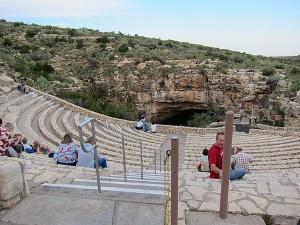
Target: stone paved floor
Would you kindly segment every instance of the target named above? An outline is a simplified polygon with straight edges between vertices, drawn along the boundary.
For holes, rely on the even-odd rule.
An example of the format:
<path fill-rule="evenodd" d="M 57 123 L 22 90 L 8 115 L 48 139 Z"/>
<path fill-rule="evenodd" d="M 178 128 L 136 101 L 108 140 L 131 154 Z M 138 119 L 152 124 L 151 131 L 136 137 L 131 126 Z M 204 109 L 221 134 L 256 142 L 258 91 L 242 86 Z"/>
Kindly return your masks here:
<path fill-rule="evenodd" d="M 279 216 L 300 218 L 300 168 L 295 169 L 270 171 L 254 171 L 250 174 L 246 174 L 243 179 L 235 181 L 230 181 L 229 186 L 229 193 L 228 197 L 229 205 L 228 211 L 231 213 L 254 214 L 262 215 L 263 214 L 268 214 L 274 216 Z M 215 180 L 208 178 L 208 173 L 204 173 L 196 172 L 192 173 L 189 171 L 181 171 L 179 187 L 180 187 L 179 194 L 180 205 L 183 209 L 191 211 L 201 211 L 218 212 L 220 205 L 221 182 L 219 180 Z"/>
<path fill-rule="evenodd" d="M 229 196 L 228 198 L 229 204 L 228 213 L 251 215 L 260 215 L 267 214 L 278 217 L 291 217 L 295 220 L 300 217 L 300 168 L 294 169 L 270 171 L 254 171 L 250 174 L 246 174 L 243 179 L 235 181 L 230 181 L 229 188 Z M 196 171 L 182 170 L 179 174 L 179 224 L 185 224 L 186 218 L 185 219 L 186 211 L 219 212 L 219 203 L 221 188 L 221 181 L 208 178 L 209 173 L 201 173 Z M 86 168 L 76 167 L 75 168 L 56 164 L 53 160 L 44 155 L 28 154 L 23 154 L 23 157 L 26 161 L 26 173 L 25 177 L 28 182 L 30 188 L 37 186 L 42 183 L 46 182 L 51 183 L 59 183 L 70 184 L 75 178 L 82 179 L 95 179 L 95 170 Z M 111 170 L 101 170 L 102 176 L 107 176 L 115 172 Z M 111 165 L 112 168 L 117 165 Z"/>

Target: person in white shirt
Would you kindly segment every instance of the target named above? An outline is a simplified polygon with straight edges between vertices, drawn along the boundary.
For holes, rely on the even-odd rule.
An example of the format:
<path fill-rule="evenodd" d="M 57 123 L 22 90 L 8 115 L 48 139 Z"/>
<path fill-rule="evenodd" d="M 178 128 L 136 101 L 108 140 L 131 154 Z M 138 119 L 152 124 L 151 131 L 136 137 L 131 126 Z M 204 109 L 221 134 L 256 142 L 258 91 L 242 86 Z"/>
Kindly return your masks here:
<path fill-rule="evenodd" d="M 78 154 L 78 161 L 76 166 L 92 168 L 96 168 L 94 156 L 94 149 L 93 147 L 95 143 L 93 137 L 88 137 L 85 144 L 84 145 L 85 149 L 90 152 L 84 152 L 80 147 Z M 98 159 L 99 157 L 98 163 L 99 167 L 106 168 L 107 168 L 107 162 L 105 158 L 101 158 L 100 155 L 100 154 L 97 150 Z"/>
<path fill-rule="evenodd" d="M 153 121 L 152 124 L 150 127 L 150 132 L 152 133 L 156 133 L 157 131 L 157 126 Z"/>

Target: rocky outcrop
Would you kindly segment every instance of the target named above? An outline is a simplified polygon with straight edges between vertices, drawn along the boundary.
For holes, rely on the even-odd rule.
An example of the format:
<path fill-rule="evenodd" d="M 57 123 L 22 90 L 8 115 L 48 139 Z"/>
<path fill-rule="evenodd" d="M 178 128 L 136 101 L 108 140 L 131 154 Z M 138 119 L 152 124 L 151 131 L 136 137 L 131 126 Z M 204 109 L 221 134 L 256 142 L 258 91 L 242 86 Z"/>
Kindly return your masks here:
<path fill-rule="evenodd" d="M 29 191 L 25 177 L 24 168 L 26 163 L 24 159 L 10 158 L 2 156 L 0 160 L 0 171 L 1 169 L 0 178 L 0 210 L 3 208 L 11 208 L 24 198 L 25 196 L 29 194 Z"/>
<path fill-rule="evenodd" d="M 294 123 L 299 124 L 299 102 L 289 99 L 285 94 L 288 87 L 285 77 L 281 70 L 278 70 L 275 75 L 279 78 L 276 89 L 281 93 L 279 100 L 276 95 L 270 96 L 270 87 L 267 83 L 269 78 L 262 75 L 262 71 L 250 69 L 229 70 L 226 74 L 219 72 L 215 69 L 219 61 L 206 60 L 198 64 L 196 60 L 168 60 L 164 66 L 158 62 L 152 61 L 148 61 L 138 64 L 135 71 L 131 66 L 131 72 L 126 76 L 118 72 L 115 78 L 121 91 L 133 101 L 137 111 L 146 111 L 147 119 L 159 122 L 174 116 L 181 111 L 193 109 L 194 110 L 207 110 L 210 104 L 215 104 L 227 110 L 232 110 L 237 113 L 243 113 L 245 117 L 253 114 L 258 118 L 267 118 L 271 119 L 274 109 L 273 103 L 278 106 L 281 110 L 291 114 L 290 118 Z M 159 72 L 150 75 L 144 80 L 143 75 L 155 68 L 166 69 L 166 73 Z M 117 67 L 127 67 L 133 64 L 130 58 L 117 63 Z M 206 70 L 204 74 L 199 72 L 199 66 L 205 66 Z M 181 72 L 171 72 L 175 68 L 180 68 Z M 128 89 L 126 89 L 126 79 L 128 83 Z M 269 97 L 271 97 L 269 101 L 265 102 Z"/>

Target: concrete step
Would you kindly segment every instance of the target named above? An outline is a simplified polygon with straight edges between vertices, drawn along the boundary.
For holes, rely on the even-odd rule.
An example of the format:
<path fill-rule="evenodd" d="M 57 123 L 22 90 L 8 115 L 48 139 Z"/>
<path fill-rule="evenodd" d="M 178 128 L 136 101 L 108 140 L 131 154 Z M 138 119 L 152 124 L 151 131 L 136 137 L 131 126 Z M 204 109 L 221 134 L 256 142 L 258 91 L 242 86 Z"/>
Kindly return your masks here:
<path fill-rule="evenodd" d="M 139 172 L 127 174 L 126 182 L 123 175 L 112 175 L 108 177 L 103 177 L 105 176 L 100 177 L 101 190 L 104 191 L 118 192 L 133 193 L 143 194 L 156 195 L 160 196 L 164 195 L 164 175 L 162 172 L 154 174 L 150 171 L 146 171 L 143 175 L 144 180 L 140 178 L 140 174 Z M 84 179 L 75 179 L 69 184 L 53 183 L 44 183 L 43 186 L 50 187 L 66 188 L 70 188 L 90 190 L 98 190 L 97 184 L 97 180 L 93 179 L 92 180 Z"/>

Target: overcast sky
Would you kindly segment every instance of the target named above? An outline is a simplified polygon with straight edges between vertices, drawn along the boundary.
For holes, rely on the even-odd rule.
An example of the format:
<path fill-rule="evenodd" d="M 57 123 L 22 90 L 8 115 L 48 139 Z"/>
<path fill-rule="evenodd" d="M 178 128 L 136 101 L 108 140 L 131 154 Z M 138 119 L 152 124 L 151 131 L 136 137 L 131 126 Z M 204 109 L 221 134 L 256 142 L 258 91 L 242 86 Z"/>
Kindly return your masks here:
<path fill-rule="evenodd" d="M 79 28 L 85 27 L 107 32 L 120 32 L 127 34 L 158 38 L 175 40 L 249 53 L 254 55 L 275 56 L 291 56 L 300 55 L 300 0 L 50 0 L 1 0 L 0 9 L 0 17 L 8 21 L 15 22 L 33 23 L 43 25 L 54 25 L 62 27 Z"/>

